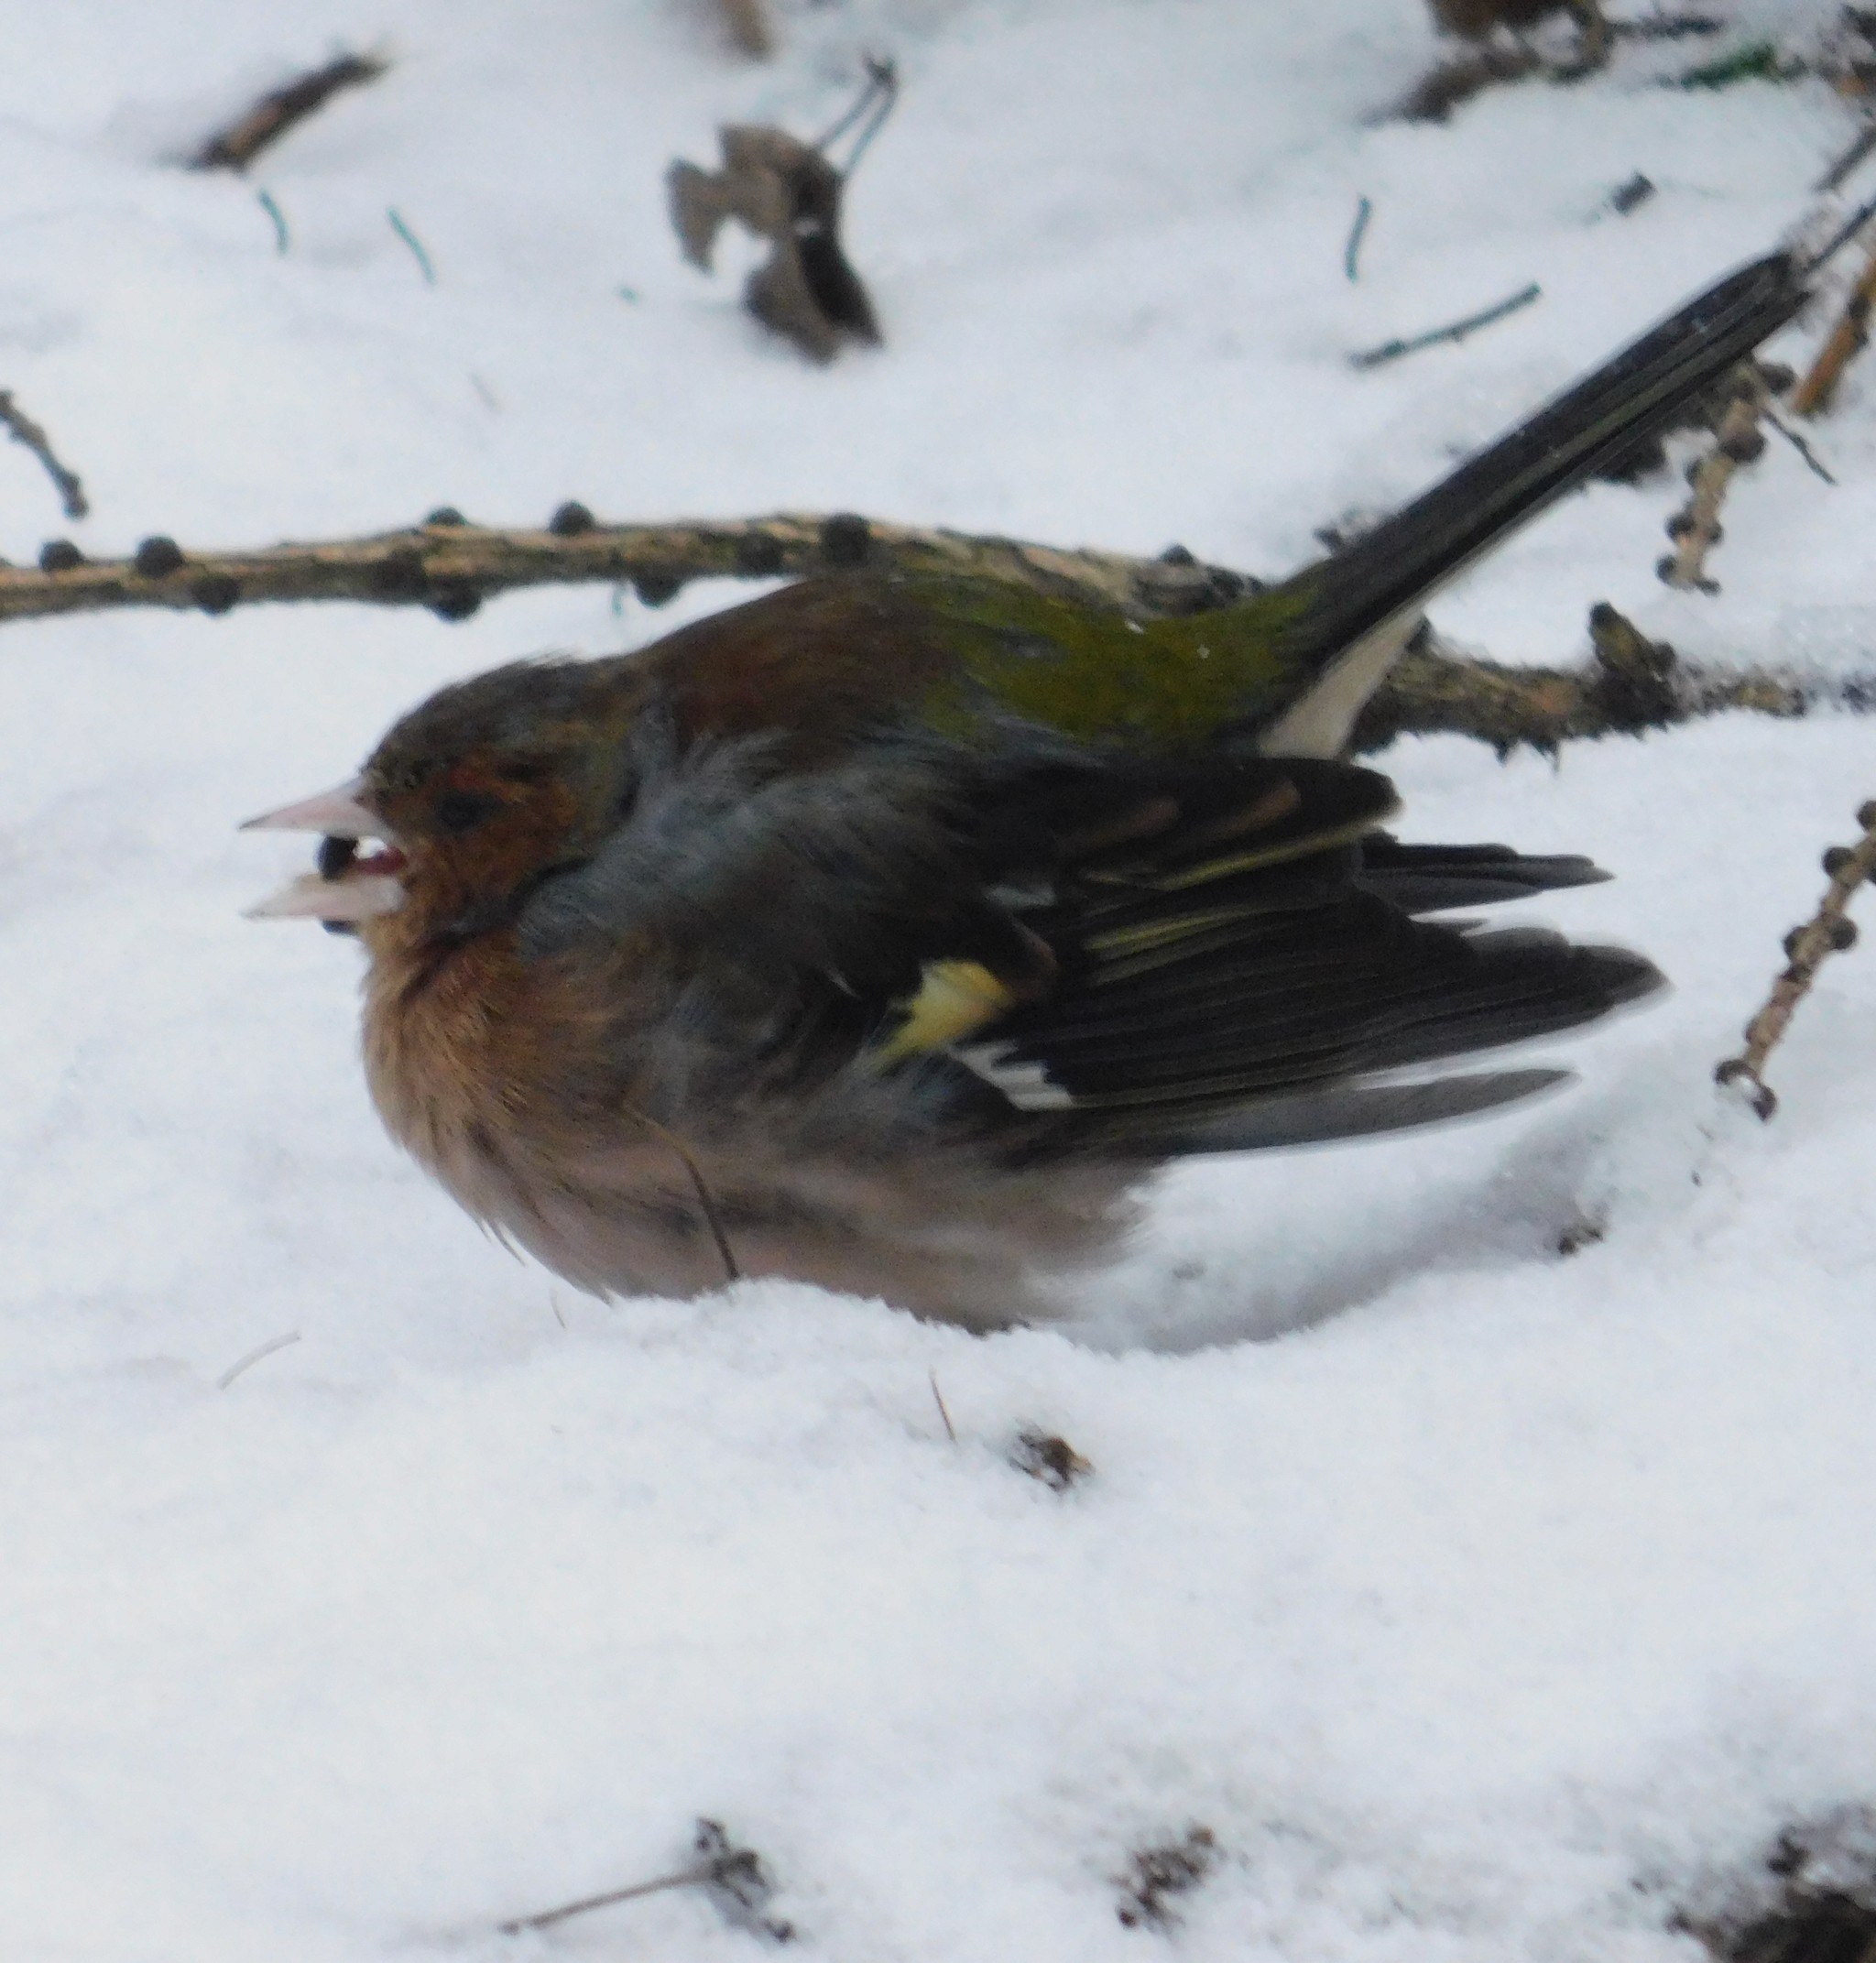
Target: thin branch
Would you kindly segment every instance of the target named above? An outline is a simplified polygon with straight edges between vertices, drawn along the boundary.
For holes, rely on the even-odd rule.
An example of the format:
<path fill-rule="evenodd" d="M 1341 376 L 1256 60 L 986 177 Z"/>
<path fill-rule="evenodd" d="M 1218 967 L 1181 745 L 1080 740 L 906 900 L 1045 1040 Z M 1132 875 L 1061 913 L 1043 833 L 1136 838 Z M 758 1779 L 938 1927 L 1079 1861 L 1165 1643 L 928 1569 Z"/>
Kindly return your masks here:
<path fill-rule="evenodd" d="M 1372 216 L 1374 207 L 1371 200 L 1365 193 L 1360 198 L 1345 248 L 1344 267 L 1347 278 L 1352 283 L 1358 279 L 1358 255 Z"/>
<path fill-rule="evenodd" d="M 1444 326 L 1408 338 L 1392 340 L 1378 347 L 1348 356 L 1350 365 L 1359 369 L 1369 369 L 1435 344 L 1461 342 L 1471 333 L 1529 306 L 1541 297 L 1541 286 L 1534 281 L 1517 293 L 1483 311 Z"/>
<path fill-rule="evenodd" d="M 289 249 L 290 236 L 286 218 L 279 205 L 269 191 L 263 189 L 257 193 L 257 201 L 274 224 L 278 255 L 285 256 Z"/>
<path fill-rule="evenodd" d="M 1876 800 L 1860 806 L 1856 818 L 1864 834 L 1854 847 L 1831 847 L 1822 862 L 1830 884 L 1811 920 L 1787 935 L 1784 945 L 1788 965 L 1775 981 L 1766 1004 L 1745 1030 L 1745 1052 L 1718 1064 L 1714 1075 L 1721 1085 L 1746 1085 L 1753 1110 L 1764 1121 L 1777 1110 L 1777 1097 L 1763 1081 L 1762 1071 L 1771 1052 L 1781 1040 L 1798 1004 L 1812 987 L 1826 958 L 1854 946 L 1859 934 L 1847 911 L 1850 897 L 1876 868 Z"/>
<path fill-rule="evenodd" d="M 942 1392 L 933 1369 L 928 1372 L 933 1394 L 948 1439 L 954 1445 L 958 1441 L 958 1436 Z"/>
<path fill-rule="evenodd" d="M 339 602 L 426 606 L 444 619 L 464 619 L 492 594 L 551 584 L 630 584 L 649 605 L 663 604 L 693 579 L 796 577 L 860 567 L 990 578 L 1101 610 L 1143 616 L 1188 614 L 1226 604 L 1253 588 L 1245 576 L 1181 556 L 1146 561 L 1099 551 L 1062 549 L 1000 537 L 896 526 L 847 514 L 600 527 L 584 507 L 568 503 L 541 531 L 475 528 L 446 509 L 420 528 L 365 538 L 194 556 L 155 538 L 129 559 L 91 563 L 65 540 L 46 546 L 39 569 L 0 565 L 0 622 L 141 606 L 219 614 L 255 602 Z M 1792 717 L 1826 703 L 1876 714 L 1876 675 L 1813 683 L 1768 671 L 1707 672 L 1679 663 L 1666 696 L 1639 718 L 1631 696 L 1611 690 L 1605 669 L 1511 668 L 1454 655 L 1428 637 L 1399 662 L 1357 728 L 1358 748 L 1375 749 L 1402 733 L 1465 734 L 1501 750 L 1653 727 L 1734 709 Z"/>
<path fill-rule="evenodd" d="M 704 1884 L 713 1879 L 714 1864 L 704 1864 L 651 1881 L 610 1891 L 562 1904 L 551 1910 L 506 1921 L 498 1925 L 499 1933 L 509 1936 L 547 1928 L 584 1914 L 662 1892 Z"/>
<path fill-rule="evenodd" d="M 1823 482 L 1834 487 L 1839 486 L 1839 481 L 1815 453 L 1805 437 L 1793 429 L 1767 406 L 1763 412 L 1763 421 L 1794 449 L 1808 469 Z"/>
<path fill-rule="evenodd" d="M 1853 142 L 1836 160 L 1814 186 L 1814 191 L 1819 195 L 1835 193 L 1876 149 L 1876 120 L 1866 120 Z"/>
<path fill-rule="evenodd" d="M 27 447 L 39 460 L 60 495 L 64 516 L 74 520 L 85 518 L 90 509 L 80 477 L 64 465 L 53 453 L 46 431 L 19 409 L 10 390 L 0 390 L 0 424 L 4 424 L 15 441 Z"/>
<path fill-rule="evenodd" d="M 1811 368 L 1800 383 L 1791 401 L 1794 414 L 1813 418 L 1827 408 L 1849 363 L 1868 343 L 1871 308 L 1876 305 L 1876 250 L 1872 252 L 1831 333 Z"/>
<path fill-rule="evenodd" d="M 426 248 L 395 207 L 387 209 L 387 218 L 392 229 L 407 246 L 415 259 L 428 285 L 434 286 L 437 280 L 434 266 Z"/>
<path fill-rule="evenodd" d="M 322 67 L 265 96 L 240 118 L 205 141 L 189 161 L 191 169 L 244 170 L 254 158 L 344 90 L 365 84 L 383 75 L 391 64 L 380 54 L 342 55 Z"/>
<path fill-rule="evenodd" d="M 219 1390 L 225 1390 L 245 1371 L 268 1357 L 300 1341 L 300 1333 L 296 1330 L 282 1334 L 256 1347 L 239 1358 L 222 1374 L 217 1381 Z"/>
<path fill-rule="evenodd" d="M 428 607 L 449 619 L 467 617 L 485 596 L 551 583 L 630 583 L 649 605 L 661 604 L 693 579 L 796 576 L 871 563 L 912 572 L 978 573 L 1098 605 L 1177 611 L 1180 594 L 1204 603 L 1206 573 L 1103 552 L 1063 551 L 1006 539 L 892 526 L 845 514 L 612 527 L 597 525 L 584 507 L 569 502 L 540 530 L 504 530 L 467 525 L 447 512 L 420 528 L 366 537 L 229 552 L 183 553 L 170 570 L 154 577 L 133 558 L 93 562 L 62 540 L 45 549 L 40 568 L 0 565 L 0 621 L 146 605 L 218 614 L 256 601 L 343 601 Z"/>
<path fill-rule="evenodd" d="M 1762 455 L 1766 442 L 1759 425 L 1771 397 L 1765 371 L 1749 360 L 1737 367 L 1729 384 L 1732 397 L 1720 420 L 1713 450 L 1693 468 L 1689 502 L 1665 524 L 1676 550 L 1658 562 L 1658 575 L 1670 586 L 1717 594 L 1719 585 L 1705 573 L 1707 554 L 1723 535 L 1718 517 L 1732 479 L 1740 467 Z"/>
<path fill-rule="evenodd" d="M 510 1936 L 546 1928 L 592 1911 L 666 1891 L 693 1886 L 704 1888 L 718 1910 L 732 1925 L 777 1944 L 791 1943 L 796 1934 L 792 1925 L 766 1912 L 775 1889 L 755 1850 L 733 1845 L 720 1822 L 700 1818 L 692 1844 L 703 1859 L 694 1866 L 655 1880 L 588 1897 L 498 1925 L 499 1933 Z"/>

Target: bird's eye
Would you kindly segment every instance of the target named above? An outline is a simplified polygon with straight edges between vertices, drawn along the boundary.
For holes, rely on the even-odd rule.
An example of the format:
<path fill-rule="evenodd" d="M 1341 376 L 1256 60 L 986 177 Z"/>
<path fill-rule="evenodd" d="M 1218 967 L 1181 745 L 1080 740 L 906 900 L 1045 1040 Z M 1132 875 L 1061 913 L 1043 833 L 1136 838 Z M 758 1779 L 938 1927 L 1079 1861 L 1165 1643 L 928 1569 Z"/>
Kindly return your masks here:
<path fill-rule="evenodd" d="M 499 807 L 499 800 L 486 794 L 451 789 L 442 793 L 432 806 L 435 822 L 446 833 L 459 834 L 468 832 L 494 814 Z"/>

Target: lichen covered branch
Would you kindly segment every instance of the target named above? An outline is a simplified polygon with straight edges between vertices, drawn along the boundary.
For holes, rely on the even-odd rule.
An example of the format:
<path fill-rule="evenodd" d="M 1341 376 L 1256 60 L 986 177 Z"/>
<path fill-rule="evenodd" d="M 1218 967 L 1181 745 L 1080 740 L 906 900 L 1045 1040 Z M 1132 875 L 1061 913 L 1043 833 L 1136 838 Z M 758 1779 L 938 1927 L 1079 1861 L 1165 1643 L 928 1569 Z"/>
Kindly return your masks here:
<path fill-rule="evenodd" d="M 1745 1086 L 1753 1109 L 1761 1119 L 1770 1119 L 1778 1106 L 1776 1096 L 1763 1080 L 1762 1071 L 1770 1053 L 1782 1038 L 1800 1001 L 1810 989 L 1826 959 L 1856 944 L 1857 928 L 1848 916 L 1848 905 L 1856 889 L 1876 870 L 1876 799 L 1862 804 L 1856 815 L 1863 834 L 1855 846 L 1833 846 L 1825 853 L 1822 864 L 1829 883 L 1812 919 L 1788 934 L 1783 944 L 1788 965 L 1776 978 L 1767 1002 L 1745 1031 L 1744 1052 L 1719 1064 L 1715 1072 L 1717 1082 Z"/>
<path fill-rule="evenodd" d="M 444 619 L 464 619 L 492 594 L 545 584 L 628 584 L 647 605 L 662 605 L 693 579 L 795 577 L 863 566 L 994 578 L 1089 605 L 1145 615 L 1187 614 L 1227 604 L 1253 589 L 1254 582 L 1175 548 L 1153 561 L 962 532 L 890 525 L 847 513 L 602 527 L 583 506 L 565 504 L 540 531 L 473 527 L 449 509 L 406 531 L 239 552 L 189 553 L 166 536 L 147 539 L 130 559 L 91 562 L 64 540 L 46 546 L 38 569 L 0 565 L 0 622 L 131 606 L 223 614 L 244 603 L 333 601 L 425 607 Z M 1815 686 L 1768 672 L 1704 672 L 1648 640 L 1609 607 L 1591 611 L 1592 664 L 1577 670 L 1511 667 L 1458 655 L 1427 634 L 1402 659 L 1358 725 L 1357 747 L 1371 751 L 1402 734 L 1457 733 L 1508 750 L 1654 728 L 1729 709 L 1794 717 L 1827 701 L 1861 711 L 1876 708 L 1876 677 L 1856 677 Z"/>

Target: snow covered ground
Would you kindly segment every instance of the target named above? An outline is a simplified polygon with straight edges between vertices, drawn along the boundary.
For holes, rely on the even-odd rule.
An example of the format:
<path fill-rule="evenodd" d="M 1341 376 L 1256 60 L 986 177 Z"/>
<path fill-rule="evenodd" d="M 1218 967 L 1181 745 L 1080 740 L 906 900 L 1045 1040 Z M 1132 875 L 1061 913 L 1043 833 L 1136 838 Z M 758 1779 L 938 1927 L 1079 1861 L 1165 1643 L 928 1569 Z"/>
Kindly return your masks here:
<path fill-rule="evenodd" d="M 1402 1141 L 1210 1165 L 1170 1179 L 1136 1253 L 1090 1288 L 1079 1326 L 978 1339 L 798 1287 L 752 1283 L 699 1305 L 590 1302 L 490 1245 L 383 1140 L 355 1066 L 354 947 L 236 916 L 301 856 L 234 823 L 347 773 L 394 714 L 442 680 L 537 648 L 625 646 L 731 597 L 718 587 L 659 614 L 599 589 L 510 596 L 463 625 L 348 606 L 77 618 L 0 631 L 0 1927 L 9 1957 L 108 1963 L 753 1955 L 694 1890 L 505 1937 L 501 1919 L 678 1868 L 699 1815 L 762 1852 L 804 1953 L 848 1963 L 1097 1963 L 1098 1958 L 1667 1959 L 1675 1906 L 1752 1866 L 1781 1825 L 1876 1796 L 1875 960 L 1833 963 L 1772 1067 L 1784 1108 L 1763 1128 L 1710 1085 L 1876 776 L 1870 724 L 1732 720 L 1505 763 L 1454 739 L 1395 747 L 1411 834 L 1593 852 L 1620 880 L 1544 901 L 1544 918 L 1651 952 L 1678 992 L 1571 1048 L 1584 1084 L 1510 1118 Z M 206 548 L 407 524 L 446 499 L 487 523 L 535 523 L 570 496 L 615 518 L 828 508 L 1283 570 L 1343 511 L 1384 507 L 1794 220 L 1852 119 L 1820 84 L 1665 89 L 1685 44 L 1576 88 L 1501 90 L 1438 129 L 1373 121 L 1434 58 L 1418 0 L 794 0 L 775 65 L 737 66 L 679 0 L 0 1 L 0 376 L 84 476 L 96 515 L 71 529 L 26 451 L 0 444 L 0 554 L 23 562 L 60 531 L 102 555 L 158 530 Z M 1436 610 L 1444 632 L 1509 659 L 1573 660 L 1598 597 L 1701 656 L 1854 666 L 1876 657 L 1876 378 L 1860 372 L 1819 436 L 1837 490 L 1776 444 L 1731 501 L 1718 600 L 1669 594 L 1652 576 L 1674 479 L 1576 498 Z M 822 126 L 846 99 L 863 46 L 900 58 L 905 102 L 854 187 L 848 236 L 882 311 L 888 348 L 813 369 L 742 315 L 736 251 L 713 281 L 678 262 L 659 179 L 728 118 Z M 267 85 L 383 35 L 398 60 L 236 180 L 169 161 Z M 1205 1827 L 1217 1859 L 1167 1934 L 1117 1919 L 1131 1854 Z M 1469 311 L 1537 278 L 1543 301 L 1468 343 L 1357 375 L 1346 353 Z M 1060 1496 L 1008 1463 L 1025 1425 L 1063 1435 L 1096 1469 Z M 1711 2 L 1796 44 L 1829 10 L 1809 0 Z M 1355 285 L 1341 253 L 1358 195 L 1376 206 Z M 1604 200 L 1638 169 L 1660 194 L 1625 219 Z M 431 253 L 430 287 L 387 208 Z"/>

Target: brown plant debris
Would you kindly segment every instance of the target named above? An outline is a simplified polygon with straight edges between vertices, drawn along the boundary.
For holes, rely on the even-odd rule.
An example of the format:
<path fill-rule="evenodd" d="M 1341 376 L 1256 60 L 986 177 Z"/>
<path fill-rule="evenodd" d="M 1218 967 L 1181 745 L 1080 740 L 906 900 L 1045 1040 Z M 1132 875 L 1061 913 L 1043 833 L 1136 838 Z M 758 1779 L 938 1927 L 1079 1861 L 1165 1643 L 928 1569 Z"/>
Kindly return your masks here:
<path fill-rule="evenodd" d="M 898 84 L 891 63 L 869 61 L 867 85 L 855 107 L 813 145 L 769 125 L 727 125 L 719 130 L 723 166 L 713 173 L 681 158 L 671 166 L 666 180 L 671 216 L 685 258 L 707 273 L 721 226 L 731 218 L 770 244 L 771 256 L 746 282 L 745 304 L 757 319 L 817 361 L 830 362 L 847 340 L 878 345 L 881 338 L 871 300 L 844 252 L 839 232 L 844 188 L 859 156 L 891 110 Z M 869 116 L 843 170 L 829 160 L 825 146 L 864 115 Z"/>
<path fill-rule="evenodd" d="M 1063 1494 L 1094 1472 L 1093 1465 L 1063 1438 L 1029 1426 L 1019 1434 L 1011 1448 L 1009 1460 L 1016 1469 Z"/>
<path fill-rule="evenodd" d="M 1876 1954 L 1876 1823 L 1866 1807 L 1852 1805 L 1783 1833 L 1757 1872 L 1727 1890 L 1718 1902 L 1678 1912 L 1671 1926 L 1699 1940 L 1721 1963 L 1868 1963 Z"/>
<path fill-rule="evenodd" d="M 344 54 L 263 97 L 238 119 L 206 140 L 188 161 L 191 169 L 245 170 L 256 157 L 341 92 L 371 82 L 387 72 L 391 64 L 383 55 L 371 53 L 361 55 Z"/>
<path fill-rule="evenodd" d="M 1518 38 L 1556 15 L 1566 14 L 1575 19 L 1579 39 L 1577 55 L 1566 72 L 1573 75 L 1600 67 L 1608 60 L 1611 28 L 1598 0 L 1428 0 L 1436 26 L 1443 31 L 1477 43 L 1490 40 L 1503 28 Z"/>
<path fill-rule="evenodd" d="M 1759 425 L 1772 399 L 1767 369 L 1748 361 L 1740 365 L 1729 382 L 1730 402 L 1718 425 L 1713 450 L 1690 470 L 1691 496 L 1682 509 L 1668 519 L 1665 528 L 1676 549 L 1658 562 L 1659 576 L 1669 585 L 1715 594 L 1720 588 L 1705 572 L 1707 553 L 1724 537 L 1718 516 L 1733 476 L 1742 465 L 1756 460 L 1763 452 L 1766 440 Z"/>
<path fill-rule="evenodd" d="M 774 42 L 763 0 L 720 0 L 721 10 L 732 41 L 740 52 L 753 59 L 767 59 L 774 52 Z"/>
<path fill-rule="evenodd" d="M 1418 82 L 1394 112 L 1406 121 L 1445 122 L 1464 103 L 1490 87 L 1544 73 L 1555 80 L 1574 80 L 1607 64 L 1611 46 L 1611 28 L 1598 0 L 1427 0 L 1437 29 L 1474 45 L 1467 54 L 1435 67 Z M 1526 38 L 1527 32 L 1559 13 L 1573 16 L 1578 27 L 1578 46 L 1574 57 L 1561 65 L 1548 64 Z"/>
<path fill-rule="evenodd" d="M 0 390 L 0 424 L 4 424 L 14 440 L 30 450 L 39 460 L 60 496 L 64 516 L 74 520 L 85 518 L 90 509 L 80 477 L 62 463 L 54 453 L 46 431 L 18 408 L 11 390 Z"/>
<path fill-rule="evenodd" d="M 625 584 L 660 603 L 693 579 L 798 577 L 861 565 L 996 579 L 1093 607 L 1141 616 L 1205 612 L 1255 588 L 1246 576 L 1203 564 L 1177 548 L 1157 560 L 875 521 L 852 514 L 602 526 L 585 507 L 568 501 L 541 529 L 507 530 L 468 524 L 450 507 L 409 530 L 240 551 L 184 551 L 171 541 L 127 559 L 91 562 L 70 540 L 49 540 L 34 567 L 0 564 L 0 622 L 133 607 L 223 614 L 242 604 L 330 602 L 423 606 L 447 621 L 469 617 L 490 594 L 548 584 Z M 1503 754 L 1523 745 L 1551 752 L 1565 741 L 1636 731 L 1735 710 L 1793 718 L 1827 703 L 1860 714 L 1876 713 L 1876 673 L 1818 681 L 1763 671 L 1705 671 L 1685 662 L 1674 665 L 1672 697 L 1656 715 L 1638 717 L 1633 693 L 1611 692 L 1603 664 L 1576 669 L 1508 667 L 1456 653 L 1428 631 L 1402 656 L 1358 725 L 1354 748 L 1365 754 L 1404 734 L 1448 733 L 1475 737 Z"/>
<path fill-rule="evenodd" d="M 1777 976 L 1765 1005 L 1746 1029 L 1744 1052 L 1719 1063 L 1715 1073 L 1718 1083 L 1745 1085 L 1751 1107 L 1762 1120 L 1772 1118 L 1778 1101 L 1763 1079 L 1763 1067 L 1827 958 L 1855 946 L 1859 931 L 1847 914 L 1850 898 L 1876 867 L 1876 799 L 1861 805 L 1855 816 L 1863 834 L 1854 846 L 1830 846 L 1821 861 L 1829 884 L 1811 920 L 1788 933 L 1783 943 L 1788 965 Z"/>
<path fill-rule="evenodd" d="M 767 1912 L 774 1889 L 758 1856 L 753 1850 L 734 1846 L 720 1821 L 698 1819 L 693 1841 L 693 1863 L 676 1872 L 575 1901 L 499 1924 L 500 1933 L 510 1936 L 547 1928 L 584 1914 L 656 1893 L 686 1887 L 701 1887 L 730 1925 L 778 1945 L 792 1941 L 797 1934 L 791 1924 Z"/>
<path fill-rule="evenodd" d="M 1134 1853 L 1129 1872 L 1118 1881 L 1122 1894 L 1116 1913 L 1125 1927 L 1149 1925 L 1164 1930 L 1179 1919 L 1170 1905 L 1171 1899 L 1191 1892 L 1210 1874 L 1218 1855 L 1214 1831 L 1202 1825 L 1191 1827 L 1182 1840 L 1143 1848 Z"/>
<path fill-rule="evenodd" d="M 1872 251 L 1846 303 L 1842 312 L 1812 366 L 1792 395 L 1791 409 L 1797 415 L 1813 418 L 1829 408 L 1846 368 L 1869 341 L 1871 311 L 1876 304 L 1876 249 Z"/>

